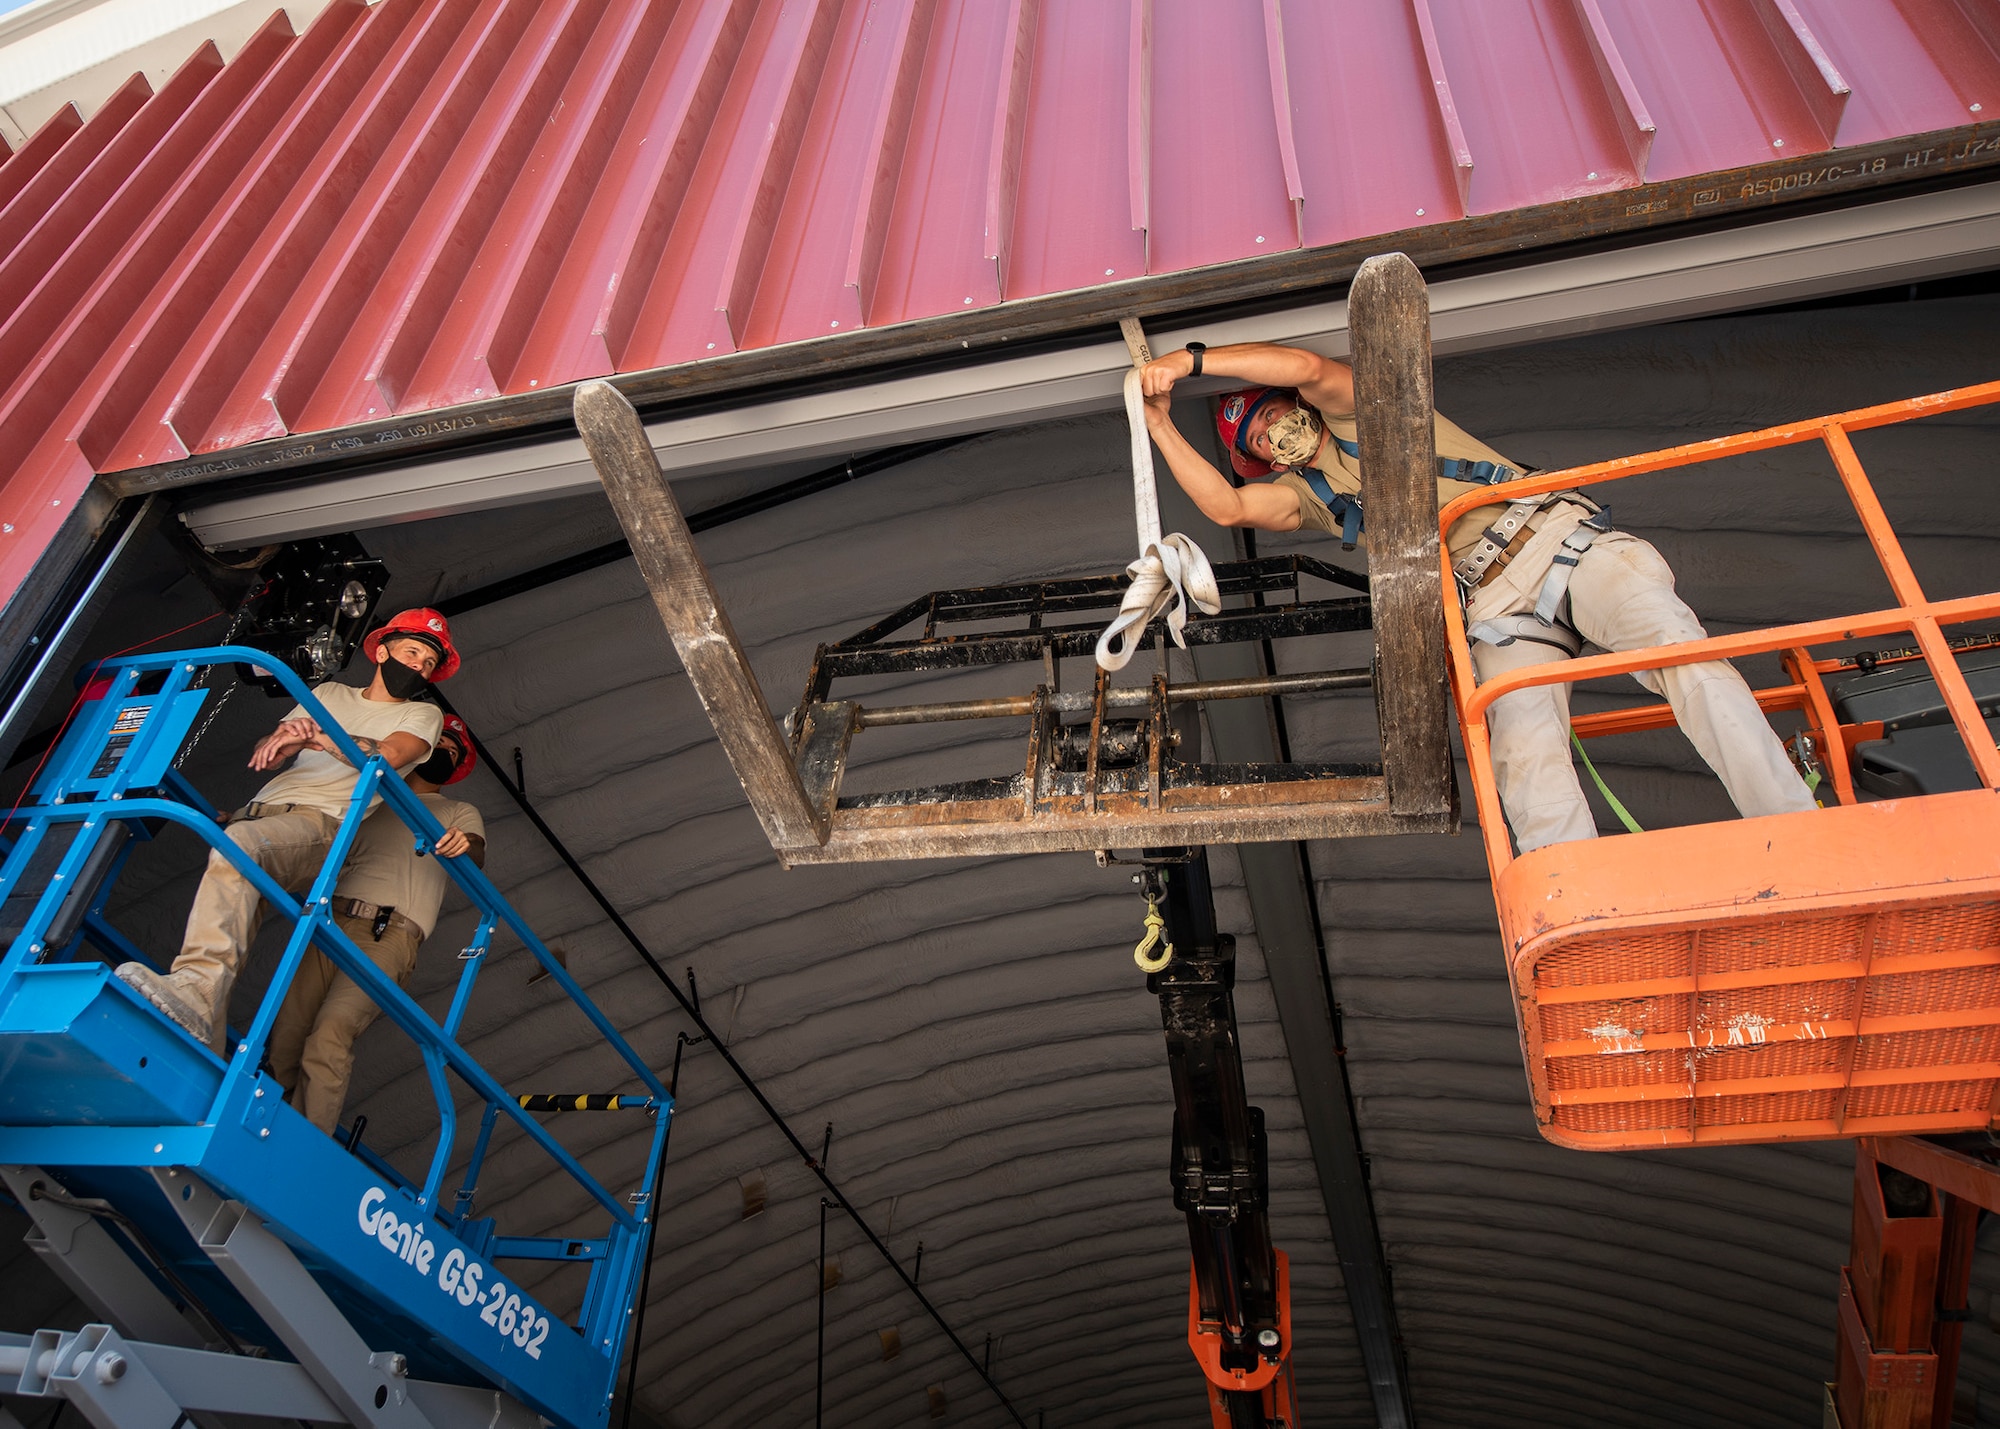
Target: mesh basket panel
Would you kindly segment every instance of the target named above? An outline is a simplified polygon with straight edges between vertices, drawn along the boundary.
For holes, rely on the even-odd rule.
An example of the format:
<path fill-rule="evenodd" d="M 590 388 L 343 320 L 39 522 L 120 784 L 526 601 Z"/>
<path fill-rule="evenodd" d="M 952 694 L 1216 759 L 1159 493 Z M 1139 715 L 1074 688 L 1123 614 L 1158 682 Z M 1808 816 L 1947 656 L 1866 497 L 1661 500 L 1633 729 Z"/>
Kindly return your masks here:
<path fill-rule="evenodd" d="M 1852 1020 L 1857 999 L 1858 979 L 1837 979 L 1804 983 L 1706 991 L 1699 993 L 1694 1025 L 1699 1032 L 1727 1032 L 1739 1035 L 1747 1042 L 1755 1042 L 1765 1026 Z"/>
<path fill-rule="evenodd" d="M 1631 934 L 1609 934 L 1568 939 L 1537 959 L 1534 972 L 1535 985 L 1542 988 L 1568 987 L 1690 975 L 1693 971 L 1690 935 L 1682 930 Z"/>
<path fill-rule="evenodd" d="M 1694 1052 L 1694 1075 L 1702 1083 L 1750 1078 L 1843 1073 L 1852 1038 L 1797 1040 L 1742 1048 L 1704 1049 Z"/>
<path fill-rule="evenodd" d="M 1944 1011 L 1959 1011 L 1978 1008 L 2000 1008 L 2000 965 L 1934 971 L 1879 975 L 1868 978 L 1868 987 L 1863 1016 L 1911 1016 Z"/>
<path fill-rule="evenodd" d="M 1868 922 L 1864 915 L 1809 919 L 1772 919 L 1734 923 L 1700 932 L 1697 942 L 1698 963 L 1702 973 L 1721 973 L 1859 960 Z"/>
<path fill-rule="evenodd" d="M 1686 1129 L 1689 1125 L 1689 1103 L 1685 1098 L 1654 1101 L 1557 1106 L 1551 1109 L 1551 1124 L 1568 1131 L 1599 1134 L 1669 1129 Z"/>
<path fill-rule="evenodd" d="M 1929 907 L 1899 910 L 1881 914 L 1876 925 L 1874 955 L 1877 959 L 1984 948 L 2000 947 L 2000 904 L 1991 902 L 1957 907 Z"/>
<path fill-rule="evenodd" d="M 1541 1008 L 1542 1037 L 1549 1042 L 1591 1037 L 1605 1039 L 1665 1032 L 1683 1032 L 1688 1028 L 1693 999 L 1690 994 L 1667 994 L 1653 997 L 1607 1000 L 1550 1006 Z"/>
<path fill-rule="evenodd" d="M 1857 1050 L 1855 1065 L 1857 1071 L 1950 1066 L 2000 1060 L 2000 1026 L 1927 1030 L 1863 1037 Z"/>
<path fill-rule="evenodd" d="M 1944 1082 L 1910 1083 L 1884 1086 L 1855 1087 L 1849 1092 L 1847 1110 L 1848 1117 L 1902 1116 L 1955 1113 L 1981 1113 L 1990 1105 L 1994 1088 L 1992 1079 Z"/>
<path fill-rule="evenodd" d="M 1553 1091 L 1670 1084 L 1685 1084 L 1688 1080 L 1688 1052 L 1683 1049 L 1656 1052 L 1551 1058 L 1547 1064 L 1547 1085 Z"/>
<path fill-rule="evenodd" d="M 1736 1126 L 1761 1123 L 1779 1123 L 1833 1119 L 1841 1092 L 1837 1089 L 1702 1098 L 1694 1103 L 1697 1126 Z"/>

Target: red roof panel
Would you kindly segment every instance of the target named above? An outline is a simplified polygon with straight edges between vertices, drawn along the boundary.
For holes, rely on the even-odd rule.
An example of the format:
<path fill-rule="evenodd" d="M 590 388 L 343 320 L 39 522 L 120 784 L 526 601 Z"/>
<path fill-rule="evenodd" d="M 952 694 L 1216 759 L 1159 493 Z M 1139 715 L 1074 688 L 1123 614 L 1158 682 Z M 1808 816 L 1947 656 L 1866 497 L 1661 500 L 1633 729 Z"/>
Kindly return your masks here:
<path fill-rule="evenodd" d="M 334 0 L 302 39 L 279 12 L 226 67 L 207 45 L 156 94 L 137 76 L 82 123 L 64 109 L 0 170 L 0 501 L 0 594 L 11 593 L 94 471 L 121 470 L 561 385 L 1132 279 L 1520 209 L 1558 199 L 1974 123 L 2000 100 L 2000 18 L 1963 0 L 1351 0 L 1341 5 L 1242 0 L 349 0 Z"/>
<path fill-rule="evenodd" d="M 1145 235 L 1132 221 L 1128 123 L 1132 93 L 1127 71 L 1131 48 L 1131 5 L 1096 2 L 1044 4 L 1039 17 L 1023 139 L 1007 280 L 1009 295 L 1055 292 L 1131 278 L 1145 271 Z"/>
<path fill-rule="evenodd" d="M 1284 167 L 1265 25 L 1266 6 L 1257 0 L 1155 0 L 1150 6 L 1150 141 L 1148 147 L 1147 243 L 1149 272 L 1173 271 L 1266 254 L 1301 246 Z"/>

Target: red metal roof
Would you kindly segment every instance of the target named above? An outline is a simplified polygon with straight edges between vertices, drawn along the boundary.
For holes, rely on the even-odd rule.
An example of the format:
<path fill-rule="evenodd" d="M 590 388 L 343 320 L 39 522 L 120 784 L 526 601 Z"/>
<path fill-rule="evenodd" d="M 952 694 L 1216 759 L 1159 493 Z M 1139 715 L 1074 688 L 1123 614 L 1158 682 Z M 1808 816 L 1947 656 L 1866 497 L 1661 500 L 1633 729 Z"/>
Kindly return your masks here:
<path fill-rule="evenodd" d="M 10 595 L 92 475 L 653 368 L 1548 203 L 1976 123 L 2000 98 L 2000 21 L 1985 0 L 1360 0 L 1342 4 L 1246 0 L 521 0 L 336 0 L 301 37 L 278 12 L 226 66 L 208 45 L 155 94 L 138 75 L 84 123 L 67 109 L 0 167 L 0 461 L 0 597 Z"/>

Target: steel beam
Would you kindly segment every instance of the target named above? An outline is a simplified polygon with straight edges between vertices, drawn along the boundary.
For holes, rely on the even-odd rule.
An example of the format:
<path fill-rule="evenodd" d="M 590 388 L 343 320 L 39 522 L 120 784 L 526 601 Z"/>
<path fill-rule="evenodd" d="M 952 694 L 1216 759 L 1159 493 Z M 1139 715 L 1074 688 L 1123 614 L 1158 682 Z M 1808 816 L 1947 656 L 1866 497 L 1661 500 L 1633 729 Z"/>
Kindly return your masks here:
<path fill-rule="evenodd" d="M 349 1422 L 301 1365 L 275 1360 L 137 1341 L 98 1343 L 94 1358 L 101 1360 L 106 1352 L 118 1353 L 127 1364 L 114 1378 L 121 1378 L 131 1367 L 141 1369 L 179 1410 L 194 1416 L 224 1415 L 338 1424 Z M 407 1393 L 439 1429 L 539 1429 L 541 1418 L 517 1400 L 497 1390 L 411 1379 Z M 46 1330 L 35 1336 L 0 1334 L 0 1394 L 23 1394 L 20 1382 L 32 1353 L 40 1353 L 51 1368 L 66 1362 L 65 1348 L 75 1341 L 88 1350 L 87 1335 Z M 61 1380 L 51 1387 L 43 1376 L 43 1395 L 63 1393 Z M 0 1409 L 0 1429 L 19 1429 L 18 1421 L 8 1420 Z"/>
<path fill-rule="evenodd" d="M 2000 1167 L 1929 1140 L 1915 1137 L 1861 1138 L 1858 1147 L 1879 1161 L 1990 1212 L 2000 1216 Z"/>
<path fill-rule="evenodd" d="M 224 1200 L 191 1173 L 171 1167 L 151 1171 L 163 1194 L 201 1248 L 285 1344 L 347 1421 L 359 1429 L 434 1429 L 432 1422 L 411 1398 L 399 1355 L 373 1352 L 288 1247 L 240 1202 Z"/>
<path fill-rule="evenodd" d="M 201 1347 L 204 1338 L 91 1214 L 33 1194 L 37 1185 L 52 1179 L 38 1167 L 0 1165 L 0 1180 L 34 1224 L 24 1241 L 95 1316 L 111 1323 L 129 1338 L 190 1347 Z"/>

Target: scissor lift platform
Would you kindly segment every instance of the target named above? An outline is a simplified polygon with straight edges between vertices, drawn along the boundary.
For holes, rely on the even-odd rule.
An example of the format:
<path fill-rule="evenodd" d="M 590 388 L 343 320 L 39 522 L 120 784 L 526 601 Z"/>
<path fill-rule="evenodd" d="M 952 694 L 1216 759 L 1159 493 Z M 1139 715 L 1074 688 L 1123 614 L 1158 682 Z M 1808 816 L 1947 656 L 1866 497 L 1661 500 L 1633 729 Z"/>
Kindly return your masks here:
<path fill-rule="evenodd" d="M 0 965 L 0 1180 L 36 1225 L 29 1242 L 102 1321 L 77 1334 L 0 1337 L 0 1392 L 66 1397 L 103 1429 L 169 1429 L 180 1414 L 250 1414 L 393 1429 L 553 1422 L 578 1429 L 605 1424 L 647 1245 L 671 1105 L 666 1089 L 469 859 L 440 860 L 479 915 L 448 1014 L 437 1022 L 349 942 L 327 910 L 335 878 L 374 794 L 426 851 L 444 831 L 388 767 L 339 736 L 359 772 L 356 794 L 320 876 L 295 899 L 243 856 L 170 763 L 208 690 L 189 687 L 200 670 L 239 663 L 273 668 L 257 650 L 222 648 L 109 662 L 20 811 L 0 874 L 0 899 L 33 905 Z M 102 960 L 145 959 L 107 915 L 109 887 L 126 855 L 167 821 L 194 831 L 256 884 L 290 930 L 284 955 L 250 1027 L 228 1029 L 226 1062 L 161 1015 Z M 520 937 L 644 1090 L 619 1101 L 653 1116 L 647 1155 L 628 1203 L 601 1184 L 456 1042 L 495 931 Z M 259 1062 L 279 1005 L 308 946 L 318 946 L 418 1044 L 437 1104 L 440 1132 L 426 1177 L 409 1179 L 357 1143 L 327 1137 L 291 1107 Z M 601 1212 L 604 1229 L 570 1237 L 508 1236 L 474 1210 L 478 1178 L 499 1118 L 509 1116 Z M 507 1261 L 572 1262 L 588 1282 L 573 1315 L 554 1314 L 499 1267 Z M 468 1159 L 458 1142 L 456 1097 L 468 1089 L 485 1107 Z M 271 671 L 327 731 L 339 729 L 283 666 Z"/>

